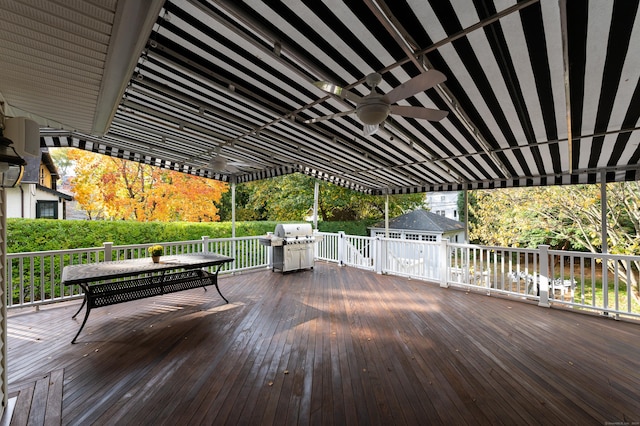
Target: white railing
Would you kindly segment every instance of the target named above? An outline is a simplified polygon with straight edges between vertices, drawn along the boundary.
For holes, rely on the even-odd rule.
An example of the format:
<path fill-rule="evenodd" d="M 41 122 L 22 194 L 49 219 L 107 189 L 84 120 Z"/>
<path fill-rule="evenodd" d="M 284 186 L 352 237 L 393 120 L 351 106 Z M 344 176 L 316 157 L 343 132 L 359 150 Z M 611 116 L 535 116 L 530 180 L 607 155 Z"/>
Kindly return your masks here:
<path fill-rule="evenodd" d="M 147 249 L 151 244 L 129 245 L 114 246 L 111 242 L 105 242 L 102 247 L 40 252 L 13 253 L 7 254 L 7 274 L 5 278 L 7 285 L 7 308 L 34 306 L 82 297 L 80 286 L 65 286 L 61 284 L 61 272 L 64 266 L 98 262 L 108 260 L 117 260 L 141 258 L 150 256 Z M 259 244 L 258 237 L 215 239 L 203 236 L 201 240 L 159 243 L 164 247 L 164 255 L 187 254 L 208 251 L 232 257 L 235 259 L 232 263 L 224 264 L 219 273 L 228 273 L 264 267 L 268 266 L 266 247 Z"/>
<path fill-rule="evenodd" d="M 356 267 L 361 269 L 374 270 L 375 261 L 373 239 L 369 237 L 355 236 L 346 235 L 345 233 L 341 232 L 336 234 L 326 233 L 315 233 L 319 237 L 316 246 L 315 253 L 316 259 L 331 262 L 336 262 L 344 266 L 349 266 Z"/>
<path fill-rule="evenodd" d="M 441 261 L 444 257 L 441 252 L 441 244 L 437 243 L 420 241 L 395 239 L 380 239 L 381 259 L 381 271 L 388 274 L 405 276 L 434 281 L 440 281 L 441 271 Z"/>
<path fill-rule="evenodd" d="M 337 234 L 318 232 L 316 234 L 318 241 L 315 245 L 315 259 L 331 262 L 338 262 L 339 256 L 338 249 L 340 245 L 340 236 L 345 234 Z"/>
<path fill-rule="evenodd" d="M 640 280 L 640 256 L 609 255 L 551 250 L 546 245 L 535 249 L 522 249 L 420 241 L 352 236 L 341 233 L 319 233 L 315 248 L 315 259 L 387 274 L 405 276 L 439 283 L 443 287 L 456 287 L 512 297 L 518 300 L 532 300 L 545 307 L 554 305 L 616 317 L 640 319 L 640 305 L 634 293 Z M 102 247 L 57 251 L 7 254 L 7 307 L 32 306 L 80 297 L 80 290 L 77 286 L 65 287 L 60 284 L 60 271 L 67 265 L 131 258 L 148 257 L 147 245 L 114 246 L 105 242 Z M 221 274 L 270 266 L 269 248 L 261 245 L 257 237 L 211 239 L 203 236 L 201 240 L 163 243 L 166 255 L 198 252 L 204 250 L 234 257 L 236 261 L 225 265 Z"/>
<path fill-rule="evenodd" d="M 362 269 L 373 270 L 374 265 L 373 248 L 373 239 L 369 237 L 351 236 L 340 233 L 343 243 L 343 265 L 355 267 Z"/>
<path fill-rule="evenodd" d="M 317 244 L 317 259 L 365 269 L 371 269 L 379 273 L 403 276 L 437 282 L 443 287 L 456 287 L 484 292 L 489 295 L 500 294 L 520 300 L 534 300 L 541 306 L 564 306 L 578 310 L 595 312 L 620 318 L 640 318 L 640 305 L 633 295 L 633 288 L 640 279 L 638 268 L 640 256 L 609 255 L 551 250 L 546 246 L 541 246 L 537 249 L 525 249 L 481 246 L 443 242 L 427 242 L 376 237 L 355 237 L 339 234 L 323 234 L 323 240 Z"/>
<path fill-rule="evenodd" d="M 607 315 L 640 318 L 640 304 L 636 295 L 640 274 L 638 267 L 640 256 L 630 256 L 549 250 L 549 246 L 541 246 L 537 249 L 520 249 L 454 244 L 448 244 L 449 250 L 448 273 L 445 284 L 484 291 L 488 294 L 497 293 L 534 300 L 541 306 L 557 305 Z"/>

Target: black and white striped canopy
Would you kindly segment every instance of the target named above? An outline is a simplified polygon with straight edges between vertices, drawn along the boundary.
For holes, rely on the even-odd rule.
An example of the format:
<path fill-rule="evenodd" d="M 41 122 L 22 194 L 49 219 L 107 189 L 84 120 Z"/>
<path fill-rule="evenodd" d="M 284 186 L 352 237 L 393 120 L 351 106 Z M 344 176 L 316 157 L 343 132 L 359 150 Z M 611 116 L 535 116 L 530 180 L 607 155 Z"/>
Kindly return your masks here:
<path fill-rule="evenodd" d="M 69 124 L 53 110 L 47 115 L 37 110 L 39 105 L 13 105 L 59 124 L 41 132 L 47 146 L 75 146 L 97 152 L 227 181 L 243 182 L 300 172 L 368 193 L 378 194 L 503 187 L 638 180 L 640 99 L 640 19 L 636 0 L 364 0 L 240 1 L 172 0 L 160 5 L 157 19 L 143 35 L 142 53 L 136 52 L 121 85 L 124 94 L 111 104 L 98 103 L 98 109 L 111 109 L 104 135 L 96 127 L 95 114 L 85 127 Z M 353 109 L 351 101 L 329 96 L 312 84 L 319 79 L 331 82 L 364 96 L 371 90 L 364 84 L 367 74 L 378 71 L 383 77 L 377 89 L 383 94 L 433 67 L 446 75 L 446 82 L 398 103 L 450 111 L 439 123 L 391 115 L 377 133 L 366 137 L 355 113 L 306 125 L 306 120 Z M 112 42 L 122 26 L 117 10 L 125 2 L 112 0 L 114 11 Z M 212 172 L 209 161 L 220 154 L 230 165 L 222 172 Z M 11 105 L 10 92 L 0 82 L 0 92 Z M 81 102 L 60 109 L 86 108 Z"/>

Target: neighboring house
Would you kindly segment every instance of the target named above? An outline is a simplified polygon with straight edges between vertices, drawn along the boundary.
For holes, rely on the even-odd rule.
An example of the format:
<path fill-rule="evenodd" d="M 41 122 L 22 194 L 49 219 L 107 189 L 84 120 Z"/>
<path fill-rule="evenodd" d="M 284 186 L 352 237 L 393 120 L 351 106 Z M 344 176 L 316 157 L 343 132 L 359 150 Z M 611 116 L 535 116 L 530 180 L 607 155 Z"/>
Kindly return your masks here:
<path fill-rule="evenodd" d="M 419 209 L 389 220 L 389 237 L 393 238 L 423 241 L 440 241 L 447 238 L 450 242 L 456 242 L 463 243 L 466 241 L 465 234 L 465 225 L 461 222 L 447 218 L 441 215 L 421 209 Z M 381 236 L 385 236 L 385 226 L 384 222 L 380 222 L 369 228 L 371 237 Z"/>
<path fill-rule="evenodd" d="M 455 220 L 460 220 L 460 215 L 458 209 L 458 192 L 455 191 L 451 192 L 430 192 L 425 194 L 425 203 L 433 213 Z"/>
<path fill-rule="evenodd" d="M 71 201 L 73 197 L 57 190 L 58 172 L 47 149 L 42 149 L 40 157 L 27 158 L 27 163 L 21 183 L 14 188 L 6 188 L 7 204 L 7 217 L 62 219 L 66 219 L 66 204 Z"/>

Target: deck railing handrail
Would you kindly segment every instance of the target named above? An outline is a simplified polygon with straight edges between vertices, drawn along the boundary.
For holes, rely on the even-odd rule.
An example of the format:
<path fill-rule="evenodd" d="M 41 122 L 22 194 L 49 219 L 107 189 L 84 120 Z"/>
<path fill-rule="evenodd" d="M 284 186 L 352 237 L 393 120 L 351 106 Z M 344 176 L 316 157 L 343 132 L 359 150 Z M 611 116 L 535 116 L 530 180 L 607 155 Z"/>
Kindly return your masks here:
<path fill-rule="evenodd" d="M 8 308 L 35 306 L 83 297 L 80 286 L 63 286 L 61 282 L 62 271 L 65 266 L 85 263 L 136 258 L 149 257 L 148 246 L 159 244 L 163 246 L 165 255 L 170 255 L 208 251 L 234 257 L 234 262 L 224 265 L 219 273 L 223 274 L 259 268 L 268 266 L 266 247 L 259 244 L 257 237 L 218 238 L 212 239 L 204 235 L 200 240 L 122 245 L 114 245 L 110 242 L 106 242 L 100 247 L 69 249 L 33 252 L 7 253 L 6 258 L 7 263 L 5 280 L 7 290 L 6 303 Z"/>
<path fill-rule="evenodd" d="M 377 272 L 436 282 L 442 287 L 455 287 L 537 302 L 541 307 L 558 306 L 620 318 L 640 319 L 640 305 L 636 294 L 639 277 L 640 256 L 552 250 L 546 245 L 535 249 L 511 248 L 456 243 L 406 240 L 392 238 L 354 236 L 341 233 L 315 232 L 317 238 L 314 251 L 315 259 Z M 34 306 L 81 297 L 81 289 L 77 287 L 63 287 L 60 282 L 61 272 L 65 265 L 149 256 L 147 249 L 151 244 L 114 245 L 106 242 L 100 247 L 6 254 L 7 307 Z M 259 268 L 268 268 L 272 259 L 271 248 L 259 244 L 259 237 L 211 238 L 204 236 L 198 240 L 161 243 L 167 255 L 203 251 L 209 251 L 233 257 L 236 261 L 223 267 L 222 274 L 234 273 Z"/>

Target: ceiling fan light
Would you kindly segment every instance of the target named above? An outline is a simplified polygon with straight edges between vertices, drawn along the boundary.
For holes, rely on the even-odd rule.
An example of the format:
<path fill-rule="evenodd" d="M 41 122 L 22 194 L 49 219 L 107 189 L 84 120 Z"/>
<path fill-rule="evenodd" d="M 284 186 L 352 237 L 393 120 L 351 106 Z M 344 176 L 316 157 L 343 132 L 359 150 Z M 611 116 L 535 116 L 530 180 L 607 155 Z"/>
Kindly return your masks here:
<path fill-rule="evenodd" d="M 365 124 L 363 130 L 363 134 L 366 136 L 370 136 L 374 134 L 379 130 L 380 126 L 378 125 L 373 125 Z"/>
<path fill-rule="evenodd" d="M 224 171 L 227 165 L 227 162 L 225 158 L 220 156 L 215 156 L 210 162 L 210 168 L 214 171 Z"/>
<path fill-rule="evenodd" d="M 361 106 L 356 109 L 356 113 L 358 117 L 364 124 L 373 125 L 377 125 L 381 123 L 386 119 L 389 114 L 389 105 L 385 103 L 374 103 Z"/>

